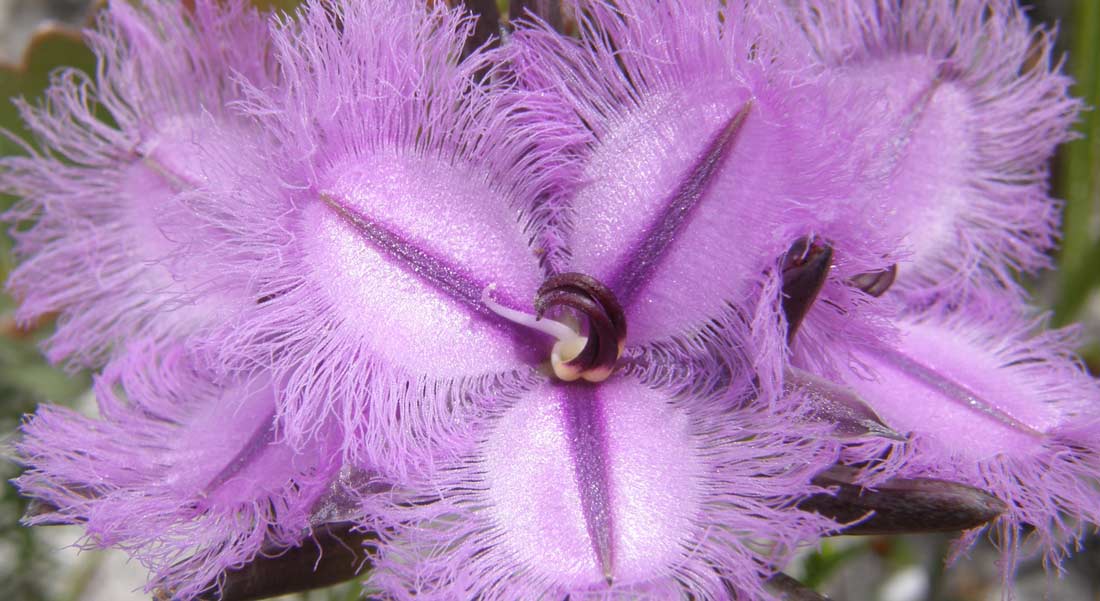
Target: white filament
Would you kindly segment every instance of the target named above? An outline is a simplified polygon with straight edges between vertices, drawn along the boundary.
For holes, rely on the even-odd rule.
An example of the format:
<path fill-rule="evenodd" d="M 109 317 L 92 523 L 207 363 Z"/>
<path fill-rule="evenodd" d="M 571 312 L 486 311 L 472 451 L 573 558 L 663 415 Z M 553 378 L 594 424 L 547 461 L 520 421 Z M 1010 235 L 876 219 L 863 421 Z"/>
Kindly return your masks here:
<path fill-rule="evenodd" d="M 578 355 L 584 348 L 588 340 L 567 324 L 551 319 L 540 318 L 502 305 L 491 298 L 491 292 L 496 289 L 496 284 L 491 284 L 483 290 L 481 300 L 491 311 L 508 320 L 554 337 L 557 341 L 551 351 L 551 365 L 556 376 L 563 381 L 573 381 L 584 376 L 582 372 L 565 364 Z"/>
<path fill-rule="evenodd" d="M 536 330 L 552 336 L 558 340 L 563 342 L 581 338 L 575 330 L 566 324 L 552 319 L 542 319 L 532 315 L 506 307 L 498 303 L 491 298 L 491 292 L 496 289 L 496 284 L 491 284 L 482 291 L 482 302 L 493 312 L 510 321 Z"/>

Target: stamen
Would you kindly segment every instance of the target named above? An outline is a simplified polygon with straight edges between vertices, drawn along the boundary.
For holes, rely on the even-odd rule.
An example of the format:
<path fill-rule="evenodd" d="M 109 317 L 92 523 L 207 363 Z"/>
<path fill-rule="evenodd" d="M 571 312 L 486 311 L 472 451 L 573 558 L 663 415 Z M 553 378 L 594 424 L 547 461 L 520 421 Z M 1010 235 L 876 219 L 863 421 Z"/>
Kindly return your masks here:
<path fill-rule="evenodd" d="M 788 324 L 787 340 L 790 344 L 803 320 L 824 285 L 830 268 L 833 251 L 830 245 L 804 237 L 796 240 L 786 255 L 782 268 L 782 308 Z"/>
<path fill-rule="evenodd" d="M 896 279 L 897 275 L 897 264 L 892 264 L 887 269 L 858 274 L 849 280 L 850 284 L 871 296 L 876 297 L 882 296 L 892 285 Z"/>
<path fill-rule="evenodd" d="M 536 316 L 541 317 L 549 309 L 561 306 L 568 307 L 582 314 L 587 320 L 587 337 L 583 337 L 584 345 L 578 339 L 568 343 L 561 341 L 556 345 L 551 357 L 556 375 L 563 380 L 570 381 L 582 378 L 591 382 L 600 382 L 609 377 L 625 346 L 626 329 L 625 314 L 620 304 L 612 291 L 593 277 L 578 272 L 553 275 L 540 287 L 535 300 Z"/>
<path fill-rule="evenodd" d="M 576 331 L 566 324 L 552 319 L 543 319 L 539 316 L 528 314 L 502 305 L 491 299 L 491 294 L 496 288 L 496 284 L 492 283 L 483 290 L 481 300 L 489 309 L 498 315 L 513 322 L 547 334 L 562 342 L 570 341 L 580 337 Z"/>
<path fill-rule="evenodd" d="M 539 289 L 534 304 L 537 313 L 531 315 L 501 305 L 490 298 L 494 285 L 487 287 L 482 294 L 482 301 L 491 311 L 511 321 L 550 335 L 557 339 L 551 353 L 551 364 L 555 374 L 560 380 L 571 381 L 582 379 L 592 382 L 600 382 L 610 376 L 615 364 L 625 347 L 626 324 L 623 310 L 612 292 L 604 285 L 590 276 L 577 273 L 552 275 Z M 568 306 L 586 319 L 587 331 L 583 333 L 560 321 L 544 317 L 547 310 Z"/>

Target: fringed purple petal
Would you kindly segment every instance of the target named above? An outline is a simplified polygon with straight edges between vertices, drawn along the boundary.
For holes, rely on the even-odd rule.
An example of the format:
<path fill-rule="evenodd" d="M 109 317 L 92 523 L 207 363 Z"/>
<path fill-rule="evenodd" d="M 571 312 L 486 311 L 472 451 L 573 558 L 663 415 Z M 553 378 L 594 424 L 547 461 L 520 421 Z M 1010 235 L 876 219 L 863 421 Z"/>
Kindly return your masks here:
<path fill-rule="evenodd" d="M 373 3 L 311 2 L 274 33 L 274 58 L 284 85 L 274 90 L 252 89 L 243 108 L 277 139 L 255 164 L 237 160 L 231 168 L 248 175 L 247 194 L 235 189 L 195 201 L 197 213 L 218 215 L 209 227 L 232 234 L 240 253 L 220 265 L 254 284 L 258 301 L 242 319 L 210 338 L 210 350 L 230 369 L 268 368 L 287 381 L 280 409 L 289 439 L 303 445 L 328 415 L 342 423 L 347 451 L 355 460 L 402 471 L 464 420 L 463 412 L 529 388 L 534 377 L 531 367 L 548 356 L 551 342 L 497 316 L 482 300 L 487 289 L 495 302 L 529 311 L 542 276 L 539 241 L 545 238 L 562 161 L 532 139 L 554 126 L 527 122 L 531 119 L 498 71 L 497 54 L 479 50 L 458 62 L 473 19 L 460 11 L 409 0 L 391 0 Z"/>
<path fill-rule="evenodd" d="M 239 74 L 265 82 L 266 25 L 243 0 L 235 0 L 222 7 L 213 1 L 200 1 L 193 12 L 170 3 L 157 3 L 140 10 L 123 1 L 112 2 L 88 38 L 100 61 L 95 83 L 76 70 L 57 74 L 42 106 L 20 105 L 24 120 L 38 139 L 40 150 L 27 149 L 30 155 L 0 158 L 0 190 L 23 198 L 4 218 L 10 222 L 34 221 L 34 226 L 13 231 L 18 264 L 7 285 L 22 304 L 16 318 L 25 323 L 60 312 L 58 330 L 46 345 L 51 360 L 96 368 L 106 362 L 119 342 L 138 335 L 160 338 L 187 333 L 223 318 L 241 304 L 241 288 L 209 270 L 181 271 L 175 263 L 196 250 L 185 236 L 197 222 L 176 200 L 177 194 L 209 183 L 202 153 L 212 139 L 233 143 L 234 152 L 246 152 L 247 140 L 260 137 L 242 121 L 227 114 L 226 104 L 240 95 L 233 78 Z"/>
<path fill-rule="evenodd" d="M 600 385 L 547 385 L 518 400 L 494 419 L 485 435 L 471 434 L 468 453 L 418 488 L 401 490 L 369 500 L 370 525 L 382 532 L 385 541 L 369 584 L 395 599 L 483 599 L 726 598 L 731 590 L 747 598 L 769 598 L 762 584 L 799 544 L 812 540 L 836 525 L 815 515 L 792 510 L 799 496 L 811 491 L 810 479 L 835 459 L 835 448 L 821 441 L 822 428 L 800 427 L 789 418 L 731 404 L 729 398 L 696 396 L 676 399 L 627 377 L 614 376 Z"/>
<path fill-rule="evenodd" d="M 567 270 L 589 273 L 612 288 L 628 311 L 631 342 L 646 343 L 705 321 L 731 303 L 741 312 L 752 312 L 752 289 L 798 237 L 809 235 L 839 235 L 861 241 L 863 252 L 848 251 L 844 263 L 854 274 L 892 247 L 876 242 L 876 230 L 833 227 L 842 215 L 846 224 L 869 157 L 860 143 L 863 126 L 852 117 L 851 97 L 841 102 L 829 88 L 794 80 L 792 72 L 773 68 L 763 20 L 756 3 L 734 3 L 720 10 L 717 2 L 687 0 L 653 5 L 646 3 L 581 3 L 581 39 L 574 42 L 544 29 L 519 30 L 512 41 L 521 48 L 514 69 L 536 97 L 556 97 L 568 111 L 579 142 L 572 149 L 583 163 L 583 172 L 562 217 L 571 258 Z"/>
<path fill-rule="evenodd" d="M 329 435 L 307 450 L 294 450 L 281 441 L 274 417 L 277 391 L 266 377 L 256 377 L 229 384 L 212 380 L 209 371 L 192 364 L 178 347 L 162 351 L 139 345 L 112 363 L 95 383 L 101 418 L 90 419 L 64 407 L 44 406 L 26 423 L 16 451 L 28 470 L 15 482 L 23 494 L 55 508 L 28 519 L 28 523 L 78 523 L 86 528 L 86 546 L 121 548 L 153 572 L 147 589 L 165 589 L 187 600 L 213 585 L 223 570 L 251 560 L 265 542 L 284 547 L 296 545 L 308 534 L 315 502 L 326 492 L 339 467 L 339 444 Z"/>
<path fill-rule="evenodd" d="M 1054 148 L 1064 140 L 1081 104 L 1068 96 L 1069 78 L 1060 73 L 1060 64 L 1052 58 L 1053 37 L 1048 30 L 1032 27 L 1013 0 L 898 2 L 891 0 L 857 0 L 843 3 L 798 0 L 792 8 L 804 30 L 809 52 L 822 65 L 823 77 L 879 100 L 880 139 L 875 143 L 881 156 L 871 169 L 886 176 L 887 183 L 866 193 L 868 218 L 904 240 L 898 274 L 898 287 L 914 303 L 938 296 L 954 296 L 988 282 L 1014 289 L 1014 273 L 1047 266 L 1057 230 L 1059 206 L 1048 197 L 1047 164 Z"/>
<path fill-rule="evenodd" d="M 714 394 L 726 394 L 737 402 L 748 403 L 763 411 L 790 403 L 784 396 L 784 367 L 787 361 L 787 350 L 784 344 L 785 326 L 780 317 L 780 278 L 774 274 L 748 296 L 759 300 L 748 314 L 731 307 L 705 323 L 671 336 L 644 344 L 628 346 L 620 360 L 618 369 L 644 386 L 660 390 L 665 394 L 677 398 L 706 398 Z"/>
<path fill-rule="evenodd" d="M 850 281 L 852 271 L 842 272 L 836 269 L 829 278 L 790 345 L 790 358 L 793 364 L 832 378 L 832 366 L 847 363 L 851 348 L 881 343 L 888 343 L 898 337 L 894 323 L 900 308 L 893 302 L 874 298 L 853 286 Z M 841 256 L 846 247 L 841 245 L 835 252 Z M 842 256 L 837 258 L 838 263 L 844 260 Z"/>
<path fill-rule="evenodd" d="M 1026 552 L 1040 552 L 1054 567 L 1073 548 L 1087 525 L 1100 523 L 1100 429 L 1100 386 L 1084 372 L 1073 352 L 1073 337 L 1066 331 L 1043 331 L 1043 321 L 1021 317 L 1012 299 L 973 299 L 958 313 L 929 312 L 900 320 L 901 338 L 897 345 L 868 347 L 854 353 L 856 361 L 847 369 L 846 383 L 858 390 L 893 429 L 912 433 L 903 466 L 894 465 L 896 475 L 939 478 L 963 482 L 985 489 L 1008 503 L 1009 509 L 992 529 L 1007 558 L 1004 565 L 1006 579 L 1012 577 L 1020 542 L 1031 542 Z"/>

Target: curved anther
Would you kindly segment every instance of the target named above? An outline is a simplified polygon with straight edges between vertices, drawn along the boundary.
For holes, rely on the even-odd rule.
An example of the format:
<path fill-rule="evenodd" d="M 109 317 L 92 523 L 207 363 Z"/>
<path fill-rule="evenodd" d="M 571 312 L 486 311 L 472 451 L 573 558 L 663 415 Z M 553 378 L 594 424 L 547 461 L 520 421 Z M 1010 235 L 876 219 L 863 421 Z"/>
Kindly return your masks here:
<path fill-rule="evenodd" d="M 782 309 L 786 318 L 788 327 L 788 344 L 792 341 L 801 323 L 824 285 L 830 269 L 833 253 L 832 247 L 822 241 L 804 237 L 794 242 L 784 258 L 782 268 Z"/>
<path fill-rule="evenodd" d="M 552 276 L 545 281 L 537 292 L 534 304 L 535 316 L 501 305 L 492 299 L 493 284 L 483 290 L 482 301 L 488 309 L 508 320 L 552 336 L 557 339 L 551 352 L 551 365 L 556 376 L 565 381 L 585 380 L 598 383 L 609 376 L 625 347 L 626 327 L 625 315 L 621 305 L 612 291 L 596 279 L 582 273 L 565 273 Z M 582 317 L 585 323 L 583 328 L 560 321 L 556 315 L 545 317 L 547 311 L 566 307 L 575 316 Z"/>
<path fill-rule="evenodd" d="M 587 332 L 570 340 L 559 340 L 552 353 L 552 362 L 555 373 L 559 378 L 569 381 L 580 379 L 595 382 L 602 381 L 609 376 L 625 346 L 626 328 L 625 314 L 620 304 L 612 291 L 593 277 L 579 273 L 566 273 L 555 275 L 546 280 L 538 291 L 535 301 L 536 318 L 541 320 L 548 310 L 560 307 L 569 307 L 587 321 Z"/>
<path fill-rule="evenodd" d="M 858 274 L 849 280 L 850 284 L 871 296 L 876 297 L 882 296 L 892 285 L 896 279 L 897 275 L 897 265 L 893 264 L 885 269 Z"/>
<path fill-rule="evenodd" d="M 541 320 L 546 308 L 557 306 L 570 307 L 588 319 L 588 334 L 580 351 L 575 348 L 579 343 L 574 343 L 572 350 L 564 349 L 556 349 L 569 355 L 565 361 L 576 366 L 585 366 L 605 363 L 610 355 L 616 355 L 611 358 L 612 362 L 618 357 L 611 345 L 599 342 L 611 339 L 615 334 L 609 318 L 603 312 L 599 304 L 590 298 L 568 291 L 556 289 L 539 296 L 536 302 L 536 316 Z M 562 360 L 561 353 L 555 360 Z"/>

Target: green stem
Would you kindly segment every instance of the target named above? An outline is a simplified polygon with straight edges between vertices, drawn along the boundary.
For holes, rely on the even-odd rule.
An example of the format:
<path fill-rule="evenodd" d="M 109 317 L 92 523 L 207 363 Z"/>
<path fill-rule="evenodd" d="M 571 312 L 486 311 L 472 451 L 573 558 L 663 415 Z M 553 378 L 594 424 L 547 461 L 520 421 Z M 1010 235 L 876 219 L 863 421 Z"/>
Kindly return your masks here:
<path fill-rule="evenodd" d="M 70 572 L 70 577 L 66 585 L 66 589 L 61 598 L 67 601 L 80 601 L 84 599 L 92 582 L 96 580 L 97 575 L 105 559 L 105 553 L 98 551 L 88 551 L 80 555 L 75 566 Z"/>
<path fill-rule="evenodd" d="M 1092 109 L 1084 112 L 1077 131 L 1083 136 L 1065 146 L 1060 176 L 1066 201 L 1063 225 L 1063 245 L 1060 260 L 1061 277 L 1059 298 L 1055 309 L 1058 323 L 1068 323 L 1075 319 L 1091 292 L 1100 282 L 1100 240 L 1097 235 L 1096 221 L 1100 216 L 1100 117 L 1096 108 L 1100 102 L 1100 78 L 1097 67 L 1100 63 L 1100 2 L 1085 1 L 1075 3 L 1072 16 L 1073 46 L 1070 57 L 1072 72 L 1077 82 L 1072 91 Z"/>

